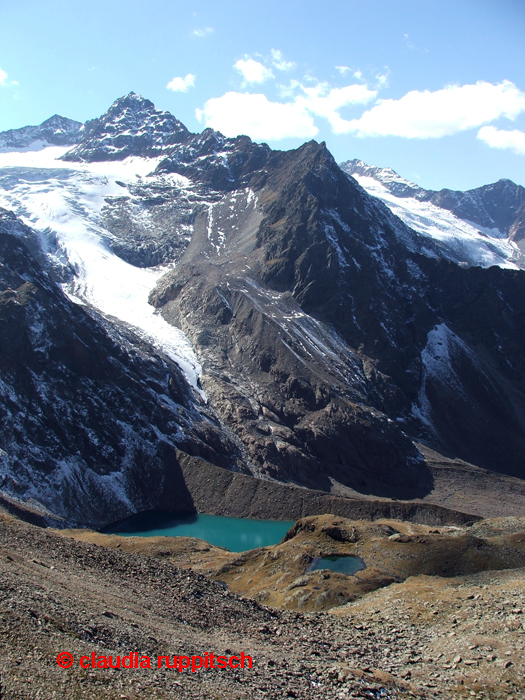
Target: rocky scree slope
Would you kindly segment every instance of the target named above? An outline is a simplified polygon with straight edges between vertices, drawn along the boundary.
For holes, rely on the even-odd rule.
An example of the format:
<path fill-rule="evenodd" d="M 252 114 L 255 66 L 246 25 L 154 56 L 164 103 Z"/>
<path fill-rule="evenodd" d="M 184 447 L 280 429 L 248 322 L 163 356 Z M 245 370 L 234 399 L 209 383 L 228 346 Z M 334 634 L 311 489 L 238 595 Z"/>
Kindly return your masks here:
<path fill-rule="evenodd" d="M 161 559 L 129 554 L 116 549 L 110 551 L 22 523 L 0 514 L 0 680 L 5 697 L 25 699 L 61 695 L 71 700 L 172 699 L 176 698 L 234 700 L 297 698 L 301 700 L 335 700 L 342 696 L 362 700 L 377 696 L 387 700 L 428 697 L 425 688 L 392 674 L 382 675 L 381 652 L 377 644 L 377 629 L 356 629 L 355 623 L 318 613 L 314 615 L 274 610 L 237 596 L 220 584 Z M 157 667 L 158 655 L 198 655 L 207 652 L 230 655 L 244 653 L 252 656 L 253 668 L 202 669 L 192 673 Z M 81 669 L 78 662 L 82 655 L 123 656 L 136 651 L 152 658 L 151 669 Z M 420 642 L 417 632 L 401 636 L 392 647 L 396 654 L 404 652 L 408 643 Z M 76 662 L 66 671 L 57 665 L 57 653 L 69 650 Z"/>
<path fill-rule="evenodd" d="M 194 544 L 192 560 L 209 556 L 204 542 L 187 538 L 137 538 L 109 544 L 109 548 L 74 541 L 48 529 L 42 530 L 0 514 L 0 675 L 3 692 L 10 698 L 52 697 L 54 692 L 70 699 L 129 698 L 219 698 L 223 700 L 290 697 L 329 700 L 377 698 L 482 698 L 493 700 L 512 697 L 522 700 L 525 633 L 523 620 L 524 570 L 519 569 L 445 578 L 438 576 L 410 576 L 404 583 L 389 585 L 326 613 L 272 609 L 239 596 L 193 571 L 177 567 L 170 560 L 173 551 Z M 251 654 L 253 668 L 181 673 L 155 667 L 126 673 L 121 669 L 79 669 L 78 660 L 82 655 L 122 655 L 134 651 L 151 656 L 186 653 Z M 325 570 L 316 572 L 320 580 L 312 595 L 320 595 L 335 575 Z M 76 661 L 67 671 L 57 666 L 57 653 L 68 650 Z M 414 534 L 404 542 L 391 541 L 392 547 L 411 548 L 420 535 Z M 277 546 L 266 550 L 269 568 Z M 377 531 L 382 525 L 367 523 L 360 527 Z M 283 557 L 275 558 L 275 569 L 283 567 Z M 410 528 L 410 523 L 393 524 L 399 529 Z M 246 555 L 264 554 L 262 548 Z M 300 584 L 290 592 L 305 590 Z"/>
<path fill-rule="evenodd" d="M 309 143 L 297 150 L 283 153 L 259 149 L 253 170 L 253 144 L 237 139 L 235 145 L 242 152 L 227 156 L 238 165 L 228 182 L 228 192 L 220 201 L 195 216 L 193 237 L 178 266 L 160 282 L 150 298 L 168 321 L 180 325 L 192 341 L 203 364 L 203 382 L 211 404 L 242 439 L 262 474 L 326 489 L 333 480 L 362 492 L 410 497 L 426 493 L 433 485 L 409 437 L 424 438 L 437 448 L 489 469 L 523 477 L 520 453 L 525 440 L 523 366 L 519 349 L 523 343 L 523 288 L 525 276 L 521 271 L 464 269 L 437 256 L 422 255 L 421 238 L 342 172 L 323 144 Z M 157 169 L 182 171 L 176 149 Z"/>
<path fill-rule="evenodd" d="M 96 311 L 71 302 L 35 260 L 25 243 L 36 236 L 11 213 L 0 209 L 0 418 L 3 427 L 0 439 L 0 489 L 11 496 L 34 500 L 69 521 L 98 526 L 138 511 L 153 509 L 194 511 L 193 502 L 185 486 L 177 456 L 180 449 L 225 467 L 236 468 L 239 450 L 213 414 L 190 389 L 177 364 L 141 340 L 130 329 L 101 317 Z"/>

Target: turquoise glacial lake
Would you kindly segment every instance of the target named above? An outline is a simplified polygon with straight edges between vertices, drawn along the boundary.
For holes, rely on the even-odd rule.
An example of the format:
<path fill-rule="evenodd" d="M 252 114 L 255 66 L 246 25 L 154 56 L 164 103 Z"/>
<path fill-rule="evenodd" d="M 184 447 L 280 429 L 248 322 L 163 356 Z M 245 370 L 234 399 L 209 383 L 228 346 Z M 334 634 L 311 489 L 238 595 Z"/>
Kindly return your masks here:
<path fill-rule="evenodd" d="M 260 547 L 276 544 L 281 540 L 296 521 L 280 521 L 237 518 L 203 514 L 184 518 L 176 518 L 172 516 L 155 514 L 140 514 L 102 530 L 107 534 L 138 537 L 165 536 L 172 537 L 181 536 L 198 538 L 214 545 L 224 547 L 233 552 L 239 552 Z"/>

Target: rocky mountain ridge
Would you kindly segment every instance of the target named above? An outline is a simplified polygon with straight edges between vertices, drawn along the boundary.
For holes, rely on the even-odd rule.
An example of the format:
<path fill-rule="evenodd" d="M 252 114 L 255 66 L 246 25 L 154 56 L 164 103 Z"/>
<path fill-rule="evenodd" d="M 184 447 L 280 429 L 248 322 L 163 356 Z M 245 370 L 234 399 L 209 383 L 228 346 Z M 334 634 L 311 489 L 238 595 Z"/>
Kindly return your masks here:
<path fill-rule="evenodd" d="M 485 310 L 497 301 L 489 289 L 511 284 L 523 285 L 522 276 L 491 267 L 491 283 L 476 280 L 478 269 L 467 270 L 419 253 L 417 236 L 356 185 L 345 178 L 324 146 L 310 143 L 291 153 L 270 155 L 263 176 L 257 171 L 249 182 L 257 198 L 257 208 L 238 222 L 223 216 L 220 204 L 204 217 L 195 219 L 195 234 L 179 265 L 161 281 L 151 298 L 169 321 L 180 323 L 194 343 L 203 362 L 203 381 L 211 398 L 217 390 L 217 403 L 231 420 L 241 404 L 246 407 L 238 426 L 243 433 L 250 427 L 269 437 L 256 439 L 258 460 L 264 459 L 261 442 L 277 452 L 267 468 L 274 470 L 277 459 L 283 466 L 279 477 L 298 479 L 297 463 L 304 480 L 308 463 L 317 480 L 323 469 L 328 477 L 355 487 L 356 478 L 344 473 L 350 461 L 378 484 L 401 475 L 405 485 L 412 483 L 406 470 L 412 453 L 418 479 L 424 472 L 415 452 L 399 447 L 418 420 L 467 461 L 466 443 L 483 447 L 487 460 L 478 451 L 474 461 L 494 469 L 498 458 L 475 426 L 509 408 L 507 399 L 490 409 L 474 388 L 476 383 L 490 394 L 499 382 L 487 360 L 456 334 L 477 309 L 469 307 L 469 296 L 486 295 Z M 459 393 L 457 408 L 451 406 L 444 417 L 440 404 L 451 389 Z M 512 311 L 503 337 L 517 332 Z M 246 371 L 260 388 L 250 390 L 245 381 Z M 374 456 L 375 470 L 358 455 Z M 478 379 L 456 380 L 471 370 Z M 451 440 L 455 425 L 461 425 L 462 435 Z M 486 340 L 491 347 L 490 332 L 480 320 Z M 357 447 L 365 435 L 372 437 L 376 450 L 366 441 Z M 448 423 L 444 431 L 436 427 L 442 418 Z M 401 452 L 405 468 L 397 471 Z M 518 459 L 513 474 L 522 473 Z"/>
<path fill-rule="evenodd" d="M 153 103 L 132 92 L 116 101 L 105 114 L 99 118 L 87 121 L 79 130 L 77 146 L 70 150 L 62 159 L 69 161 L 96 161 L 119 160 L 132 156 L 154 157 L 162 153 L 166 145 L 177 143 L 185 139 L 190 132 L 170 113 L 156 110 Z"/>
<path fill-rule="evenodd" d="M 3 150 L 14 150 L 27 149 L 52 145 L 57 146 L 71 145 L 77 142 L 82 125 L 82 123 L 56 115 L 55 115 L 36 126 L 28 126 L 17 129 L 10 130 L 0 133 L 0 152 Z"/>

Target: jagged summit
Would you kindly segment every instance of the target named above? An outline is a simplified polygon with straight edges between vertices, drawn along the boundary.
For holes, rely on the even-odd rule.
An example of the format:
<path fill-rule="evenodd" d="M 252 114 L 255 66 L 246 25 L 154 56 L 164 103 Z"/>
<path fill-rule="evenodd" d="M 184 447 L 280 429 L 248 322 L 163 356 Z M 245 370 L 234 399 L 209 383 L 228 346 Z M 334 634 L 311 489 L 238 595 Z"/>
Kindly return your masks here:
<path fill-rule="evenodd" d="M 107 111 L 99 118 L 88 121 L 80 131 L 78 145 L 66 154 L 63 159 L 69 161 L 85 161 L 89 162 L 113 160 L 121 160 L 129 156 L 155 157 L 161 154 L 166 145 L 179 143 L 189 136 L 187 128 L 169 112 L 157 110 L 152 102 L 131 91 L 130 93 L 116 100 Z"/>
<path fill-rule="evenodd" d="M 153 115 L 161 115 L 169 120 L 170 118 L 180 124 L 169 112 L 157 110 L 153 102 L 134 92 L 130 92 L 114 101 L 105 114 L 99 118 L 99 122 L 123 121 L 133 125 L 139 127 Z M 185 131 L 187 130 L 181 125 Z"/>
<path fill-rule="evenodd" d="M 262 168 L 271 150 L 267 145 L 254 143 L 248 136 L 226 137 L 219 132 L 209 128 L 198 134 L 192 133 L 168 111 L 157 110 L 152 102 L 131 91 L 114 102 L 104 115 L 99 118 L 88 121 L 79 132 L 78 145 L 63 156 L 62 160 L 92 162 L 123 160 L 129 156 L 152 157 L 164 156 L 157 168 L 156 173 L 176 173 L 197 181 L 201 184 L 214 190 L 227 191 L 240 186 L 243 179 Z"/>
<path fill-rule="evenodd" d="M 247 183 L 254 173 L 263 168 L 271 152 L 268 145 L 255 143 L 247 136 L 229 138 L 209 128 L 198 134 L 192 134 L 184 141 L 166 149 L 166 158 L 159 163 L 156 173 L 176 173 L 189 178 L 215 190 L 226 191 L 235 189 Z"/>
<path fill-rule="evenodd" d="M 78 139 L 78 135 L 83 123 L 55 114 L 37 126 L 28 126 L 17 129 L 10 130 L 0 133 L 0 150 L 18 150 L 43 147 L 51 145 L 56 146 L 62 146 L 75 144 Z"/>

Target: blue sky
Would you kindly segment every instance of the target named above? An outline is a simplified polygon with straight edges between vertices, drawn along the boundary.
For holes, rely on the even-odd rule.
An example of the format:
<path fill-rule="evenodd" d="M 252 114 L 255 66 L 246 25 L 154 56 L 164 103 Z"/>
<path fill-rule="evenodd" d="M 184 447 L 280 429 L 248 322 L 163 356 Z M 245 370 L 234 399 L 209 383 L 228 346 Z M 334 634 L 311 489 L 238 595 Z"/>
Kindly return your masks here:
<path fill-rule="evenodd" d="M 308 139 L 324 140 L 338 161 L 355 158 L 394 169 L 425 187 L 467 189 L 507 177 L 525 186 L 525 3 L 521 0 L 305 0 L 252 2 L 195 0 L 191 3 L 174 0 L 93 0 L 83 4 L 62 0 L 1 0 L 0 45 L 0 130 L 36 124 L 56 113 L 82 121 L 101 115 L 116 98 L 133 90 L 152 100 L 158 108 L 169 110 L 195 132 L 209 125 L 231 135 L 243 132 L 278 149 L 296 147 Z"/>

